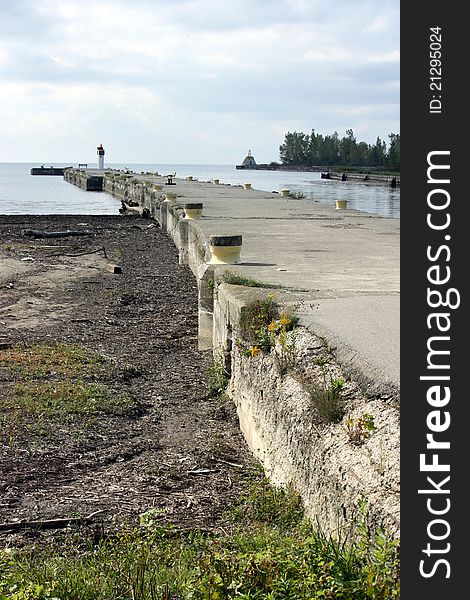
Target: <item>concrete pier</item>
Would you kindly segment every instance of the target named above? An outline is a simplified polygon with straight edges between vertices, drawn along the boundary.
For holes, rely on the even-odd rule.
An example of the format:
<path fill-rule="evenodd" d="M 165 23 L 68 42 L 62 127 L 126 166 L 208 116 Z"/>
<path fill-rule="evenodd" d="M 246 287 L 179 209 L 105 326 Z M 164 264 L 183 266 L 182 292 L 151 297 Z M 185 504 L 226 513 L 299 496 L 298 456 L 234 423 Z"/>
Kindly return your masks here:
<path fill-rule="evenodd" d="M 32 176 L 33 175 L 38 175 L 59 176 L 63 176 L 64 174 L 64 168 L 47 167 L 41 166 L 43 167 L 35 168 L 31 168 L 30 172 Z"/>
<path fill-rule="evenodd" d="M 231 369 L 231 392 L 238 409 L 241 427 L 250 446 L 263 463 L 274 481 L 294 484 L 302 493 L 308 512 L 331 530 L 349 522 L 357 512 L 359 497 L 368 497 L 372 520 L 383 521 L 396 533 L 399 529 L 399 278 L 399 220 L 369 214 L 351 209 L 338 210 L 322 203 L 236 186 L 174 178 L 170 189 L 165 176 L 107 171 L 103 175 L 102 189 L 121 198 L 123 203 L 144 209 L 168 231 L 179 250 L 181 262 L 189 265 L 199 283 L 199 341 L 201 349 L 212 348 L 215 356 L 224 356 Z M 300 320 L 299 346 L 303 344 L 303 357 L 316 356 L 312 349 L 326 343 L 334 356 L 335 366 L 361 390 L 362 397 L 352 405 L 349 418 L 371 413 L 379 426 L 368 442 L 354 449 L 348 441 L 345 424 L 329 425 L 317 436 L 317 429 L 304 426 L 309 411 L 303 393 L 294 381 L 276 374 L 268 357 L 259 362 L 239 357 L 234 349 L 240 311 L 253 298 L 262 293 L 275 293 L 276 299 L 284 305 L 293 307 Z M 243 236 L 239 264 L 210 264 L 209 240 L 214 236 Z M 98 176 L 92 171 L 66 170 L 64 178 L 88 190 L 88 179 Z M 276 290 L 249 288 L 226 283 L 228 271 Z M 184 205 L 190 203 L 203 203 L 203 215 L 197 219 L 185 219 Z M 175 202 L 164 202 L 167 189 L 176 194 Z M 273 412 L 273 404 L 283 408 Z"/>

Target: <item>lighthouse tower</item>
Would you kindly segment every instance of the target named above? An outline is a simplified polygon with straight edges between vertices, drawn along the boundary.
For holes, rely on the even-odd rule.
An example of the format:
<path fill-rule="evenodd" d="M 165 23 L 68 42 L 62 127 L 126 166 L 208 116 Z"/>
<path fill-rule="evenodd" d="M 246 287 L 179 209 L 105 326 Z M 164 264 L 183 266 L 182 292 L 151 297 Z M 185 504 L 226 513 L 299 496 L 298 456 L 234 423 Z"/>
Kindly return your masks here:
<path fill-rule="evenodd" d="M 102 144 L 101 144 L 97 147 L 98 161 L 98 169 L 100 170 L 104 170 L 104 159 L 105 151 Z"/>

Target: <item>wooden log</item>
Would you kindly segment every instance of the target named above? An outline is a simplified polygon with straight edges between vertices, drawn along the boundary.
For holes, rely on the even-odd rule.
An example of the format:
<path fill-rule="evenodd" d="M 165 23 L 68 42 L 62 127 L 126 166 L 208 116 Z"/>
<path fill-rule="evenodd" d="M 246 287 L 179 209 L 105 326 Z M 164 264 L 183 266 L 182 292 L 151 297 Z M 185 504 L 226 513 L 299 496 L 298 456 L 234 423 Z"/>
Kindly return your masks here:
<path fill-rule="evenodd" d="M 75 231 L 71 230 L 52 232 L 46 231 L 42 231 L 30 229 L 23 230 L 23 235 L 28 237 L 39 238 L 55 238 L 73 236 L 81 236 L 92 235 L 92 231 L 83 230 L 79 230 Z"/>
<path fill-rule="evenodd" d="M 94 512 L 85 517 L 60 518 L 47 520 L 16 521 L 7 523 L 0 523 L 0 531 L 16 531 L 28 528 L 39 529 L 57 529 L 66 527 L 75 524 L 83 524 L 89 522 L 92 518 L 105 511 L 103 509 Z"/>

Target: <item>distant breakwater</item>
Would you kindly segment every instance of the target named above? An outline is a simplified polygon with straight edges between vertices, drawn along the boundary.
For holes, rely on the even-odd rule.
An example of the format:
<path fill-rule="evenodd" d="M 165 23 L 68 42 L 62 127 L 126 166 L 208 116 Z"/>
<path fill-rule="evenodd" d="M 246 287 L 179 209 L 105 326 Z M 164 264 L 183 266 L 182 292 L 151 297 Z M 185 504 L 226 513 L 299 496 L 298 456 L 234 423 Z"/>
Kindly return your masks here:
<path fill-rule="evenodd" d="M 328 170 L 328 166 L 314 166 L 292 165 L 284 165 L 276 163 L 271 163 L 269 164 L 241 165 L 236 165 L 236 170 L 261 170 L 301 172 L 322 172 Z"/>

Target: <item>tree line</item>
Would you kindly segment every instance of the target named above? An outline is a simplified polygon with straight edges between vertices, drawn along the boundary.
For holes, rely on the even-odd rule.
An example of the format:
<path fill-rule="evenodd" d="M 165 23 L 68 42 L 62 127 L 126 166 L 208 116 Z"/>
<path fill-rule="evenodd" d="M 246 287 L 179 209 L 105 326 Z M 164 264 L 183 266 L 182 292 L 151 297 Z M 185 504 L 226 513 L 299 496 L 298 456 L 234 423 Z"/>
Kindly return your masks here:
<path fill-rule="evenodd" d="M 311 135 L 300 132 L 288 132 L 285 136 L 284 143 L 280 145 L 280 161 L 286 165 L 313 166 L 333 166 L 337 165 L 346 166 L 369 167 L 400 172 L 400 134 L 390 133 L 388 148 L 386 142 L 377 137 L 375 144 L 371 145 L 365 142 L 357 142 L 352 129 L 348 129 L 345 136 L 340 138 L 337 132 L 324 136 L 312 130 Z"/>

